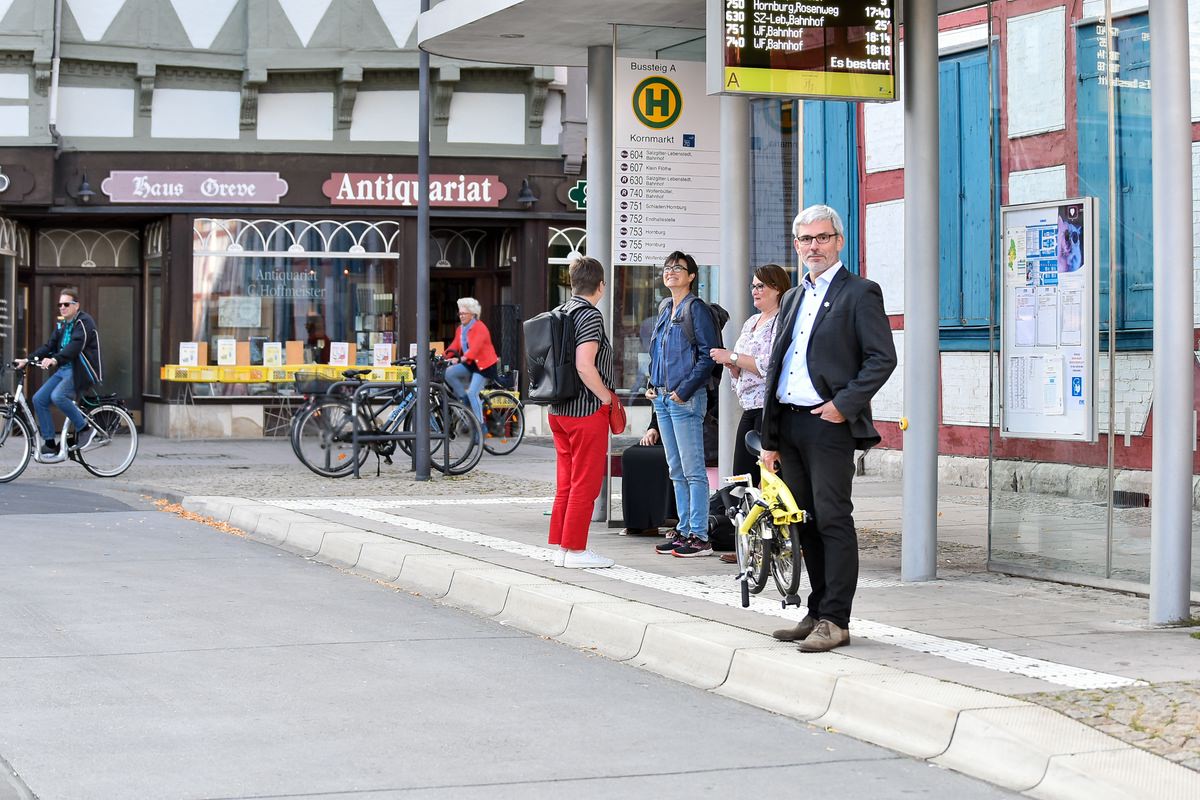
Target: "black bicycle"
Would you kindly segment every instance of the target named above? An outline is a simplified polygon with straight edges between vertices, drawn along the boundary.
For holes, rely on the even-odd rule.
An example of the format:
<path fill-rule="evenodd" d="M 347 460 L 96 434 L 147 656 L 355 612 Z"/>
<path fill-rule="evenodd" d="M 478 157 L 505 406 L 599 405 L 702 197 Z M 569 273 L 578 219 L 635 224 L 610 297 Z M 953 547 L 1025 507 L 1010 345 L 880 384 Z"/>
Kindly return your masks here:
<path fill-rule="evenodd" d="M 395 387 L 364 387 L 360 371 L 346 370 L 347 381 L 330 383 L 325 394 L 313 394 L 297 415 L 293 428 L 293 448 L 301 462 L 317 474 L 327 477 L 344 477 L 361 468 L 372 451 L 389 465 L 397 447 L 411 457 L 416 439 L 414 435 L 398 438 L 386 438 L 396 433 L 415 434 L 416 407 L 419 399 L 416 387 L 410 383 Z M 441 397 L 447 390 L 442 383 L 433 383 L 428 398 L 431 466 L 447 474 L 465 474 L 477 465 L 483 453 L 481 426 L 471 410 L 457 400 Z M 362 441 L 356 451 L 353 440 L 356 426 L 356 417 L 352 397 L 356 392 L 363 400 L 357 408 L 357 429 Z M 412 360 L 400 360 L 397 365 L 412 365 Z"/>

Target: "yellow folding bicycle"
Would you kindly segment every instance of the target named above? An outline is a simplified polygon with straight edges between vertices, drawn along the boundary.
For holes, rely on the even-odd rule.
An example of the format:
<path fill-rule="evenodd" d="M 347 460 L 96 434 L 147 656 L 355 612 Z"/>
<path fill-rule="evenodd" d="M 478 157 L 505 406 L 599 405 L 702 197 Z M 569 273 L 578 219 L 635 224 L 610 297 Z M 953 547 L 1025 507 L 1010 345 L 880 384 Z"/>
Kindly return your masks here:
<path fill-rule="evenodd" d="M 797 595 L 801 577 L 802 549 L 799 540 L 799 526 L 807 522 L 807 512 L 799 508 L 790 490 L 778 475 L 763 469 L 759 461 L 760 487 L 753 487 L 751 474 L 734 475 L 723 479 L 723 483 L 730 486 L 729 494 L 738 500 L 727 511 L 735 526 L 735 547 L 737 555 L 743 607 L 749 607 L 749 595 L 760 593 L 765 586 L 769 571 L 783 599 L 783 606 L 802 604 Z M 761 450 L 761 441 L 757 432 L 751 431 L 746 435 L 746 446 L 757 455 Z"/>

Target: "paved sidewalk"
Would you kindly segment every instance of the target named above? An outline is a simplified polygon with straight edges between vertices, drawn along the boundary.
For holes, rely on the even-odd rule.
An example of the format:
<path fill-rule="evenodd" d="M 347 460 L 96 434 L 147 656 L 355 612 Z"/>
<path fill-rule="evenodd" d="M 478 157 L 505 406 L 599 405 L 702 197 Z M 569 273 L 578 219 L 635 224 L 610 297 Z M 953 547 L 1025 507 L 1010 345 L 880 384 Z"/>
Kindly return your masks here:
<path fill-rule="evenodd" d="M 1117 593 L 986 573 L 986 497 L 977 490 L 943 486 L 939 493 L 939 580 L 915 585 L 899 582 L 899 483 L 866 478 L 856 481 L 855 497 L 862 542 L 862 572 L 852 628 L 853 646 L 837 652 L 838 663 L 875 665 L 1034 703 L 1060 712 L 1167 761 L 1200 771 L 1200 642 L 1193 629 L 1149 627 L 1146 599 Z M 180 442 L 146 437 L 134 468 L 111 484 L 177 500 L 189 495 L 254 498 L 270 506 L 265 517 L 298 514 L 432 548 L 747 631 L 765 633 L 801 616 L 796 610 L 781 611 L 770 584 L 749 610 L 741 608 L 730 568 L 714 559 L 670 559 L 652 553 L 653 539 L 623 537 L 599 523 L 593 527 L 591 546 L 618 561 L 618 569 L 574 574 L 548 565 L 543 555 L 550 495 L 553 491 L 553 450 L 530 442 L 507 458 L 486 457 L 480 468 L 467 476 L 416 483 L 402 465 L 385 466 L 377 479 L 371 462 L 363 480 L 326 480 L 309 473 L 294 459 L 285 441 Z M 92 491 L 107 485 L 64 467 L 32 466 L 21 480 L 83 481 Z"/>

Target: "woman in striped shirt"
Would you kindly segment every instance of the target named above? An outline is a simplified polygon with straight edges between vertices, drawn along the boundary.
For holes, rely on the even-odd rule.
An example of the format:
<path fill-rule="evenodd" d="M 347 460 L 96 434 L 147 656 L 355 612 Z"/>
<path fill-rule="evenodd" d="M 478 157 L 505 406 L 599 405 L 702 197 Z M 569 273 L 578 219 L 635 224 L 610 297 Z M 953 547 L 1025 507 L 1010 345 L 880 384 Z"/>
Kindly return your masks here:
<path fill-rule="evenodd" d="M 584 389 L 569 401 L 550 405 L 549 421 L 556 450 L 556 494 L 551 516 L 549 542 L 555 550 L 554 564 L 569 568 L 603 568 L 612 566 L 614 561 L 587 549 L 588 530 L 594 505 L 602 485 L 607 455 L 610 405 L 613 399 L 613 352 L 597 305 L 605 290 L 604 269 L 597 259 L 582 256 L 571 263 L 569 273 L 573 295 L 561 308 L 570 315 L 575 331 L 576 350 L 575 365 Z"/>

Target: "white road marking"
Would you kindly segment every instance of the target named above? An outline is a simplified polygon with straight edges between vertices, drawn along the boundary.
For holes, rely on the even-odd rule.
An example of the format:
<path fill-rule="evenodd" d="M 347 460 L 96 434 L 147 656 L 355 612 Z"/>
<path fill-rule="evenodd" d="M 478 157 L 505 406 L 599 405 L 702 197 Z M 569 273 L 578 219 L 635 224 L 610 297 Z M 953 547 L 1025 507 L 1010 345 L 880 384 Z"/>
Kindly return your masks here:
<path fill-rule="evenodd" d="M 1025 676 L 1076 689 L 1094 689 L 1146 685 L 1144 681 L 1024 656 L 997 649 L 935 636 L 860 618 L 852 618 L 851 626 L 855 636 L 945 658 L 949 660 L 1006 673 Z M 382 500 L 363 498 L 350 499 L 336 498 L 264 499 L 265 503 L 293 510 L 327 510 L 547 562 L 552 561 L 553 551 L 546 547 L 517 542 L 460 528 L 403 516 L 377 509 L 443 505 L 473 505 L 552 502 L 552 498 L 500 497 L 474 497 L 470 498 L 399 498 Z M 665 576 L 618 565 L 607 569 L 587 571 L 609 578 L 674 594 L 737 608 L 741 607 L 740 588 L 732 577 L 708 576 L 689 578 Z M 798 622 L 804 615 L 804 609 L 782 609 L 779 601 L 758 595 L 751 597 L 750 611 Z M 879 580 L 877 586 L 900 584 Z"/>

